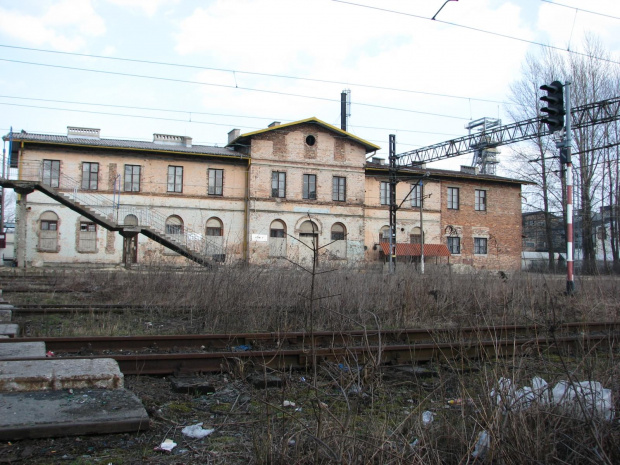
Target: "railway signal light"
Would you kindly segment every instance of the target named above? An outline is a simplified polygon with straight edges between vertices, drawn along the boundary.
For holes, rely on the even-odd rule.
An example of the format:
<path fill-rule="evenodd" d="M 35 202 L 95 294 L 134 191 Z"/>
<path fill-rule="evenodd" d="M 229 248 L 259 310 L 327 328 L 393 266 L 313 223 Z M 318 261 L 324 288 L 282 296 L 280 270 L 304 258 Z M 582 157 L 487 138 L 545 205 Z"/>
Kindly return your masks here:
<path fill-rule="evenodd" d="M 547 107 L 542 107 L 540 111 L 548 114 L 540 120 L 546 124 L 550 133 L 560 131 L 564 126 L 564 117 L 566 113 L 564 109 L 563 84 L 559 81 L 554 81 L 550 84 L 541 86 L 540 89 L 547 92 L 547 94 L 539 99 L 542 101 L 547 102 Z"/>

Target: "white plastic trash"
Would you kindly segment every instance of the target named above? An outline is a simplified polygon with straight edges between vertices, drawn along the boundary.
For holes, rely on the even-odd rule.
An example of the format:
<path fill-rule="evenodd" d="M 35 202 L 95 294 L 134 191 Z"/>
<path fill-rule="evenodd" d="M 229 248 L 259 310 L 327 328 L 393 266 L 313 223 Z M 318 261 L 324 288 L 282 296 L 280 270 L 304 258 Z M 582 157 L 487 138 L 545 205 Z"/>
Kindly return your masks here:
<path fill-rule="evenodd" d="M 483 459 L 487 453 L 489 449 L 490 445 L 490 438 L 488 433 L 485 429 L 479 433 L 476 445 L 472 453 L 472 457 L 477 458 Z"/>
<path fill-rule="evenodd" d="M 159 450 L 169 452 L 173 450 L 177 445 L 174 441 L 170 439 L 167 439 L 162 442 L 158 448 L 155 449 Z"/>
<path fill-rule="evenodd" d="M 214 429 L 206 429 L 202 428 L 203 423 L 199 423 L 194 425 L 188 426 L 182 429 L 182 434 L 189 437 L 199 439 L 203 438 L 209 435 L 214 432 Z"/>
<path fill-rule="evenodd" d="M 436 414 L 430 411 L 424 411 L 422 415 L 422 421 L 424 425 L 430 425 L 434 420 L 434 415 Z"/>

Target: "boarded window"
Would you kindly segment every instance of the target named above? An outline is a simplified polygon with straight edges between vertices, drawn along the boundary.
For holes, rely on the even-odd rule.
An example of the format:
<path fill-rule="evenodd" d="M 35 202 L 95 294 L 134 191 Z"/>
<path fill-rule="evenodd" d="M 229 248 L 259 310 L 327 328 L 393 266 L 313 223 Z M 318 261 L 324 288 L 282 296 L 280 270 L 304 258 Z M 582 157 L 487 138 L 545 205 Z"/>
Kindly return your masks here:
<path fill-rule="evenodd" d="M 78 242 L 78 251 L 83 252 L 96 252 L 96 227 L 95 223 L 88 221 L 81 221 Z"/>
<path fill-rule="evenodd" d="M 271 223 L 270 229 L 269 244 L 269 255 L 272 257 L 287 257 L 287 244 L 286 227 L 284 223 L 280 220 L 276 220 Z"/>
<path fill-rule="evenodd" d="M 223 245 L 223 225 L 220 219 L 214 217 L 209 219 L 206 224 L 206 254 L 218 261 L 223 261 L 224 257 L 225 257 Z"/>
<path fill-rule="evenodd" d="M 58 252 L 58 216 L 52 212 L 44 212 L 40 218 L 39 247 L 40 251 L 54 252 Z"/>
<path fill-rule="evenodd" d="M 331 233 L 331 240 L 333 241 L 330 245 L 330 249 L 333 258 L 344 259 L 347 255 L 346 229 L 344 225 L 340 223 L 336 223 L 332 226 Z"/>

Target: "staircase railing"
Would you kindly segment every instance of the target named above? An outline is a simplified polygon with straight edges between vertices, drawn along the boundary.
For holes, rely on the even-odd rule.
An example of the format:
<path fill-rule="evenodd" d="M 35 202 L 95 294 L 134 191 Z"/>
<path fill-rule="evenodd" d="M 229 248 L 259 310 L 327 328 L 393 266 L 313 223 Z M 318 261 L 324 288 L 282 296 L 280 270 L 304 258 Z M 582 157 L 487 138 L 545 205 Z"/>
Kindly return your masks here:
<path fill-rule="evenodd" d="M 171 234 L 167 232 L 167 216 L 151 206 L 129 205 L 120 204 L 121 197 L 116 193 L 109 195 L 102 194 L 89 190 L 82 190 L 80 182 L 60 171 L 44 181 L 43 162 L 21 162 L 17 170 L 12 169 L 9 175 L 11 179 L 36 182 L 56 190 L 59 194 L 64 196 L 73 202 L 102 216 L 117 226 L 129 226 L 148 227 L 159 235 L 199 256 L 204 258 L 208 255 L 220 259 L 225 256 L 224 247 L 214 241 L 207 239 L 206 235 L 191 230 L 183 225 L 180 229 L 180 233 Z M 137 220 L 137 225 L 124 223 L 128 215 L 133 215 Z"/>

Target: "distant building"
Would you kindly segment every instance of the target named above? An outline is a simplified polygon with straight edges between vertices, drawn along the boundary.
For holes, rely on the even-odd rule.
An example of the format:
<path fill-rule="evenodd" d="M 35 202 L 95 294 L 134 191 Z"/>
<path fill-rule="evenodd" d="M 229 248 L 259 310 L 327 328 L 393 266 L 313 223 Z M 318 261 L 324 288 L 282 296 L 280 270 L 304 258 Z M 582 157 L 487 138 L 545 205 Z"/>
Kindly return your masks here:
<path fill-rule="evenodd" d="M 549 247 L 547 240 L 545 225 L 545 214 L 542 210 L 541 211 L 527 212 L 522 214 L 523 242 L 523 250 L 529 252 L 549 252 Z M 565 252 L 566 248 L 565 235 L 565 229 L 562 216 L 550 212 L 553 241 L 553 247 L 555 252 Z"/>
<path fill-rule="evenodd" d="M 389 229 L 389 196 L 388 167 L 378 159 L 365 160 L 380 147 L 317 119 L 313 118 L 286 124 L 274 123 L 266 129 L 244 134 L 232 129 L 226 148 L 195 145 L 190 137 L 155 134 L 152 143 L 101 138 L 99 129 L 69 127 L 66 137 L 19 132 L 13 133 L 9 176 L 0 182 L 20 194 L 16 210 L 16 256 L 20 266 L 87 266 L 176 263 L 185 263 L 185 258 L 201 263 L 245 261 L 263 265 L 311 264 L 313 245 L 319 245 L 321 261 L 332 260 L 334 265 L 356 265 L 382 260 Z M 423 239 L 425 255 L 430 262 L 470 265 L 480 269 L 519 269 L 521 258 L 521 208 L 520 197 L 522 181 L 491 175 L 483 175 L 468 167 L 460 171 L 414 168 L 400 171 L 396 194 L 398 204 L 396 242 L 402 252 L 399 261 L 415 260 L 422 250 L 418 246 Z M 421 231 L 420 210 L 423 204 L 423 227 Z M 416 183 L 423 181 L 423 192 Z"/>

